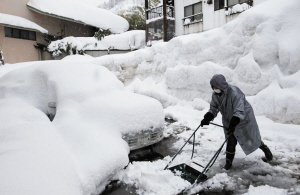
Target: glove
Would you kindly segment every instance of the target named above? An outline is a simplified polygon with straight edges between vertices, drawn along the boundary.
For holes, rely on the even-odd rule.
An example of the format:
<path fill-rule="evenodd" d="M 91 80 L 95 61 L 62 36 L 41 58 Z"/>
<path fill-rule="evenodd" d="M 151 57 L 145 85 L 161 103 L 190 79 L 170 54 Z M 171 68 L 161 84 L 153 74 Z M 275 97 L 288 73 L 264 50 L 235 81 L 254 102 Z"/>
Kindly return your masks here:
<path fill-rule="evenodd" d="M 233 133 L 235 131 L 235 127 L 240 123 L 240 118 L 235 116 L 233 116 L 230 121 L 228 133 L 229 134 Z"/>
<path fill-rule="evenodd" d="M 214 119 L 214 115 L 212 113 L 208 112 L 204 115 L 204 118 L 201 122 L 200 126 L 203 127 L 205 125 L 209 125 L 209 122 Z"/>

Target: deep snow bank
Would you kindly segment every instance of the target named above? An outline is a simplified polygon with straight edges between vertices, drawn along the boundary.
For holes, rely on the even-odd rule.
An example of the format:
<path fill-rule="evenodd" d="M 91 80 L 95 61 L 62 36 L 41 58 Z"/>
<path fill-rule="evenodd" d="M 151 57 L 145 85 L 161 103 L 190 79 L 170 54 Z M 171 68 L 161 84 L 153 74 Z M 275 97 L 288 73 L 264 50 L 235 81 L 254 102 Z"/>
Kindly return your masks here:
<path fill-rule="evenodd" d="M 1 174 L 0 190 L 1 194 L 18 194 L 26 192 L 30 194 L 96 194 L 101 192 L 115 173 L 127 165 L 129 148 L 127 144 L 122 138 L 122 133 L 134 132 L 152 128 L 161 127 L 164 123 L 164 114 L 161 104 L 154 99 L 125 91 L 122 83 L 109 71 L 103 67 L 90 64 L 65 60 L 39 63 L 35 63 L 30 66 L 11 71 L 0 78 L 0 129 L 0 165 Z M 57 102 L 56 116 L 51 123 L 46 114 L 50 113 L 48 102 Z"/>
<path fill-rule="evenodd" d="M 300 104 L 300 98 L 293 94 L 298 90 L 300 82 L 298 76 L 300 67 L 300 40 L 297 34 L 300 30 L 300 22 L 295 19 L 300 17 L 300 2 L 296 0 L 285 1 L 275 0 L 269 0 L 239 14 L 238 18 L 222 27 L 202 33 L 176 37 L 169 42 L 156 44 L 151 47 L 123 55 L 117 55 L 95 58 L 92 62 L 106 67 L 115 72 L 118 77 L 126 83 L 134 85 L 134 87 L 128 87 L 135 92 L 156 97 L 167 107 L 169 99 L 169 105 L 174 105 L 176 99 L 192 101 L 196 98 L 200 98 L 210 102 L 211 91 L 208 80 L 215 74 L 219 73 L 224 74 L 230 84 L 238 85 L 246 95 L 254 96 L 263 91 L 274 81 L 278 82 L 280 87 L 267 92 L 271 98 L 266 98 L 260 95 L 252 102 L 256 113 L 268 115 L 270 118 L 284 122 L 290 122 L 299 124 L 300 115 L 298 110 L 291 107 L 292 102 L 295 106 Z M 261 107 L 260 104 L 280 106 L 274 112 L 266 106 Z M 146 77 L 152 77 L 152 84 L 143 82 Z M 165 96 L 161 95 L 160 86 L 165 86 Z M 143 87 L 151 85 L 151 94 Z M 294 101 L 284 104 L 279 102 L 284 101 L 288 102 L 291 98 Z M 272 98 L 276 94 L 281 94 L 279 98 Z M 158 86 L 156 93 L 154 85 Z M 282 117 L 286 113 L 288 117 Z M 139 78 L 134 80 L 135 76 Z"/>

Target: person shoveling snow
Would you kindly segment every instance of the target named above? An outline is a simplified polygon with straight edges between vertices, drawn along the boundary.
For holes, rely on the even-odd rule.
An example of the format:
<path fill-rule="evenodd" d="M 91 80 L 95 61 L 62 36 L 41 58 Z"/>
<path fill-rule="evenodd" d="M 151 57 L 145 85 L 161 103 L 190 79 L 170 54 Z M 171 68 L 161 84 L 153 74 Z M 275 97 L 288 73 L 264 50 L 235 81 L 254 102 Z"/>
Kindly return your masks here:
<path fill-rule="evenodd" d="M 268 161 L 272 160 L 273 156 L 269 148 L 265 145 L 261 139 L 259 128 L 256 121 L 252 107 L 246 99 L 244 94 L 238 87 L 228 84 L 224 76 L 220 74 L 214 75 L 210 81 L 210 85 L 214 91 L 210 105 L 210 110 L 205 114 L 200 126 L 209 125 L 212 120 L 216 117 L 219 111 L 221 112 L 222 116 L 222 120 L 224 127 L 228 127 L 228 129 L 224 128 L 225 137 L 229 137 L 227 142 L 226 153 L 226 163 L 224 167 L 227 171 L 232 167 L 232 163 L 235 155 L 236 146 L 238 141 L 246 156 L 250 154 L 259 148 L 265 153 L 265 160 Z"/>

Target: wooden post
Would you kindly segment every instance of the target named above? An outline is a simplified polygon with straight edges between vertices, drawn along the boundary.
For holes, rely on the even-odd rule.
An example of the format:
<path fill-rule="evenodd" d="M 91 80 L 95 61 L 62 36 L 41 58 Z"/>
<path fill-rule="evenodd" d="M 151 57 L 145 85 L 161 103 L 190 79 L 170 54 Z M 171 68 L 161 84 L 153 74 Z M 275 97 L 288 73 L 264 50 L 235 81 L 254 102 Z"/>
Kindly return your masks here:
<path fill-rule="evenodd" d="M 169 41 L 167 39 L 167 27 L 168 29 L 167 20 L 167 9 L 166 4 L 167 0 L 163 0 L 163 22 L 164 32 L 163 30 L 164 34 L 164 42 L 165 42 Z"/>

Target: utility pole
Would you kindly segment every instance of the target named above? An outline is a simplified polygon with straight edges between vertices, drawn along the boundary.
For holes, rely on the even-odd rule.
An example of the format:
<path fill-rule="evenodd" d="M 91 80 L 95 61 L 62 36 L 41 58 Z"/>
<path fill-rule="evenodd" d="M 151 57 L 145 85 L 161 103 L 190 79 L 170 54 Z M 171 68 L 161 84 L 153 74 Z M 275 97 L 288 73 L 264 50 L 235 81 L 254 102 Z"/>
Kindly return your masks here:
<path fill-rule="evenodd" d="M 164 30 L 163 28 L 164 35 L 163 40 L 164 38 L 164 42 L 167 42 L 167 26 L 168 28 L 167 23 L 167 9 L 166 4 L 167 6 L 167 0 L 163 0 L 163 26 Z"/>

